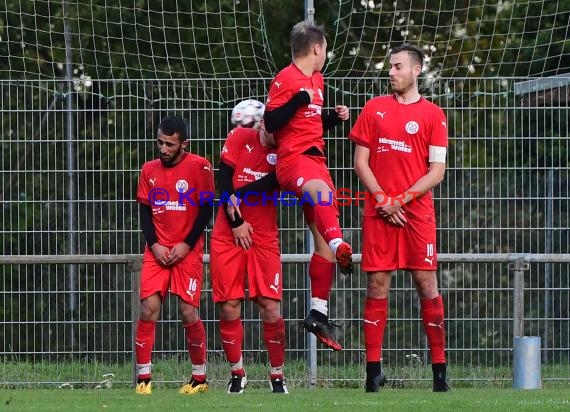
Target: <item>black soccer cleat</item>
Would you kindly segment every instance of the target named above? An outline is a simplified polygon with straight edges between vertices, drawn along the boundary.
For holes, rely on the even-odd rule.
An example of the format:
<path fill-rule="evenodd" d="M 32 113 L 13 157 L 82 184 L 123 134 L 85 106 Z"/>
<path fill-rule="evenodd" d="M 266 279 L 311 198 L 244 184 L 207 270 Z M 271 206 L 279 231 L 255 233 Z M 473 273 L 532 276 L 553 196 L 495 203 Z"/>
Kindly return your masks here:
<path fill-rule="evenodd" d="M 380 362 L 368 362 L 366 366 L 366 373 L 365 392 L 378 392 L 380 388 L 386 384 L 387 380 L 384 373 L 382 371 Z"/>
<path fill-rule="evenodd" d="M 450 388 L 447 382 L 446 375 L 446 363 L 432 365 L 433 377 L 433 381 L 432 392 L 449 392 Z"/>
<path fill-rule="evenodd" d="M 312 333 L 324 344 L 328 347 L 333 350 L 338 351 L 342 350 L 342 346 L 336 339 L 334 335 L 334 328 L 339 326 L 329 321 L 327 318 L 325 322 L 319 321 L 313 314 L 311 310 L 311 313 L 304 319 L 303 326 L 308 332 Z"/>
<path fill-rule="evenodd" d="M 270 380 L 270 386 L 272 393 L 278 393 L 287 394 L 289 393 L 287 387 L 286 387 L 284 379 L 278 378 L 274 378 Z"/>

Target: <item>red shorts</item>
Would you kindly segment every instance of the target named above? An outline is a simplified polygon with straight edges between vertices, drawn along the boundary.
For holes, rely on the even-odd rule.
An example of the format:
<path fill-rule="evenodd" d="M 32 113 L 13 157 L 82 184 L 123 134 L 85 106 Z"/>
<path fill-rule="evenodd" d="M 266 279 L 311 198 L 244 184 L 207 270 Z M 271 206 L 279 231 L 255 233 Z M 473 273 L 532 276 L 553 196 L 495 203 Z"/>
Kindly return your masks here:
<path fill-rule="evenodd" d="M 339 216 L 338 203 L 336 197 L 336 190 L 329 171 L 326 164 L 326 158 L 319 156 L 299 155 L 297 158 L 289 159 L 285 162 L 278 162 L 276 168 L 276 175 L 283 194 L 286 193 L 294 194 L 297 198 L 303 200 L 303 193 L 302 188 L 306 182 L 316 179 L 322 180 L 328 185 L 332 192 L 332 200 L 325 194 L 319 201 L 325 204 L 332 201 L 336 210 L 337 217 Z M 303 213 L 308 224 L 314 223 L 314 212 L 310 202 L 302 202 Z"/>
<path fill-rule="evenodd" d="M 408 221 L 404 227 L 393 225 L 381 217 L 364 216 L 362 229 L 363 235 L 361 269 L 366 272 L 389 271 L 400 269 L 415 270 L 437 270 L 436 225 L 435 218 L 421 219 L 406 217 Z"/>
<path fill-rule="evenodd" d="M 191 250 L 185 258 L 174 266 L 166 267 L 159 264 L 156 260 L 151 250 L 147 246 L 143 255 L 140 286 L 140 299 L 142 300 L 158 292 L 159 292 L 163 300 L 166 296 L 167 292 L 177 295 L 186 302 L 196 307 L 200 307 L 200 299 L 203 276 L 203 258 L 202 254 Z"/>
<path fill-rule="evenodd" d="M 263 244 L 256 243 L 250 249 L 246 250 L 235 245 L 233 239 L 221 237 L 212 237 L 210 247 L 210 273 L 214 302 L 224 302 L 230 300 L 245 298 L 246 280 L 249 291 L 249 299 L 260 296 L 282 301 L 282 271 L 279 246 L 277 242 L 270 244 Z"/>

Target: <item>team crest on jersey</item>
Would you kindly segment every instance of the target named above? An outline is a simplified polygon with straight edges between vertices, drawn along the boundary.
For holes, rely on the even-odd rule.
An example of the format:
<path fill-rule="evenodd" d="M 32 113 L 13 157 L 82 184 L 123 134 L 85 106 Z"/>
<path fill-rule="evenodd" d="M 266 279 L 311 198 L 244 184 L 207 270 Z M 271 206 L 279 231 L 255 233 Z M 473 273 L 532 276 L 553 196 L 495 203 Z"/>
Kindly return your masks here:
<path fill-rule="evenodd" d="M 175 187 L 177 192 L 180 193 L 186 193 L 189 187 L 188 182 L 185 180 L 182 179 L 177 181 Z"/>
<path fill-rule="evenodd" d="M 406 132 L 410 134 L 416 134 L 419 130 L 419 126 L 417 122 L 413 121 L 409 121 L 406 125 L 405 128 Z"/>
<path fill-rule="evenodd" d="M 271 153 L 267 155 L 266 159 L 268 163 L 272 165 L 276 165 L 277 161 L 277 154 L 273 153 Z"/>

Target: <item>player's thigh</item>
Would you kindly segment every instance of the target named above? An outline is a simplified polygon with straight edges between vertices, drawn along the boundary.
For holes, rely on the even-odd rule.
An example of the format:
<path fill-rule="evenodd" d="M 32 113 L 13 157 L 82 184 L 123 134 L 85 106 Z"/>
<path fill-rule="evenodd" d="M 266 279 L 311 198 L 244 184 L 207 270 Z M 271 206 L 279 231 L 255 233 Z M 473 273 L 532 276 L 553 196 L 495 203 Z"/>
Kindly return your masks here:
<path fill-rule="evenodd" d="M 306 183 L 312 180 L 323 180 L 334 193 L 334 186 L 324 158 L 313 156 L 302 155 L 284 163 L 278 163 L 276 169 L 277 178 L 283 191 L 293 193 L 298 197 L 301 198 L 303 194 L 303 188 Z"/>
<path fill-rule="evenodd" d="M 147 249 L 143 255 L 142 265 L 140 275 L 140 283 L 139 296 L 141 301 L 154 294 L 159 293 L 162 299 L 166 296 L 170 282 L 171 268 L 160 265 L 156 260 L 151 251 Z"/>
<path fill-rule="evenodd" d="M 247 267 L 249 291 L 250 298 L 261 296 L 280 301 L 282 298 L 282 290 L 283 284 L 281 259 L 278 244 L 260 245 L 259 243 L 249 250 Z"/>
<path fill-rule="evenodd" d="M 381 217 L 377 216 L 364 216 L 362 230 L 362 252 L 361 269 L 367 272 L 390 271 L 399 269 L 398 242 L 401 230 L 395 225 L 391 224 Z"/>
<path fill-rule="evenodd" d="M 425 219 L 409 218 L 405 228 L 405 236 L 402 236 L 401 242 L 400 253 L 406 262 L 407 269 L 414 270 L 433 271 L 437 269 L 436 229 L 435 219 L 429 218 Z"/>
<path fill-rule="evenodd" d="M 237 299 L 243 299 L 245 296 L 245 286 L 246 266 L 248 258 L 248 252 L 241 247 L 236 246 L 230 239 L 222 239 L 212 238 L 210 246 L 210 277 L 212 285 L 213 298 L 214 302 L 222 302 Z"/>
<path fill-rule="evenodd" d="M 181 261 L 172 267 L 172 272 L 170 286 L 170 292 L 178 296 L 184 301 L 195 307 L 199 307 L 203 280 L 203 255 L 194 251 L 190 251 L 190 253 Z"/>

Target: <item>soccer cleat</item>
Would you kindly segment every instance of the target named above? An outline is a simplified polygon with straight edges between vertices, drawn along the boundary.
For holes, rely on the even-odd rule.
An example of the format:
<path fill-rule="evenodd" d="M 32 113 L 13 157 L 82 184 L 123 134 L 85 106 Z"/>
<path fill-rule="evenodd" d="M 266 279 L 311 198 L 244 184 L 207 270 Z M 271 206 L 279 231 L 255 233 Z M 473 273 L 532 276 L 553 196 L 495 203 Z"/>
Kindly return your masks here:
<path fill-rule="evenodd" d="M 450 388 L 447 382 L 446 375 L 446 366 L 445 362 L 440 364 L 432 364 L 433 377 L 433 381 L 432 392 L 446 392 L 450 390 Z"/>
<path fill-rule="evenodd" d="M 321 342 L 333 350 L 339 351 L 342 350 L 342 346 L 336 339 L 333 332 L 334 328 L 339 326 L 331 322 L 327 318 L 326 323 L 317 320 L 311 312 L 305 319 L 303 323 L 303 327 L 309 332 L 314 334 Z"/>
<path fill-rule="evenodd" d="M 276 378 L 274 378 L 270 380 L 270 386 L 273 394 L 274 393 L 280 393 L 287 394 L 289 393 L 285 384 L 285 383 L 284 379 Z"/>
<path fill-rule="evenodd" d="M 380 388 L 385 385 L 387 380 L 383 372 L 381 371 L 377 374 L 367 374 L 365 386 L 365 392 L 378 392 Z"/>
<path fill-rule="evenodd" d="M 189 383 L 184 385 L 179 391 L 180 394 L 191 394 L 191 395 L 200 393 L 204 393 L 208 391 L 208 383 L 205 381 L 201 382 L 197 381 L 192 377 Z"/>
<path fill-rule="evenodd" d="M 244 390 L 247 385 L 247 378 L 246 376 L 232 375 L 232 376 L 228 384 L 227 391 L 228 394 L 241 394 L 245 391 Z"/>
<path fill-rule="evenodd" d="M 336 258 L 339 268 L 342 273 L 347 275 L 352 274 L 353 270 L 352 255 L 352 249 L 350 245 L 346 242 L 342 242 L 337 248 L 336 253 Z"/>
<path fill-rule="evenodd" d="M 147 383 L 143 381 L 139 382 L 141 383 L 137 383 L 135 390 L 136 394 L 141 395 L 150 395 L 152 392 L 151 383 L 150 381 Z"/>

